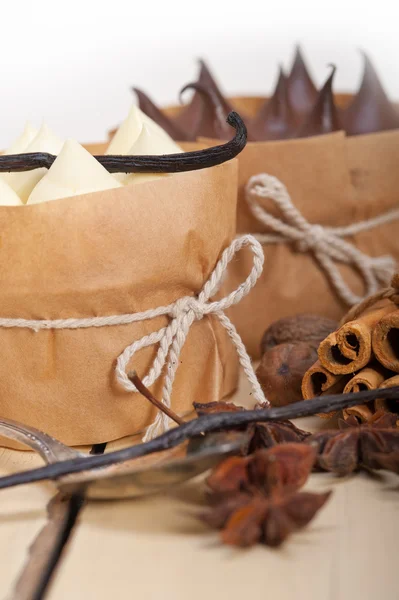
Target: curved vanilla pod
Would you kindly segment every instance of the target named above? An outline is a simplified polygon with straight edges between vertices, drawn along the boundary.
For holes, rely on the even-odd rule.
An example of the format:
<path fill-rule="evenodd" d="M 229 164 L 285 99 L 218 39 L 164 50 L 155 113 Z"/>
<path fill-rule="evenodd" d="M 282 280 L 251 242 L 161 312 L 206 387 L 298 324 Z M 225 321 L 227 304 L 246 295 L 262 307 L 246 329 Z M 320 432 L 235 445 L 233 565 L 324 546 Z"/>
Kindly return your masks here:
<path fill-rule="evenodd" d="M 0 489 L 47 479 L 56 479 L 65 475 L 115 464 L 171 448 L 199 435 L 219 430 L 230 429 L 244 426 L 257 422 L 279 421 L 324 413 L 330 413 L 366 402 L 373 401 L 383 396 L 387 400 L 399 400 L 399 384 L 398 386 L 382 390 L 370 390 L 357 393 L 329 395 L 298 402 L 285 406 L 268 409 L 259 409 L 236 412 L 228 412 L 206 415 L 183 424 L 150 441 L 105 454 L 67 460 L 28 471 L 0 477 Z"/>
<path fill-rule="evenodd" d="M 221 164 L 230 160 L 239 154 L 245 146 L 247 141 L 247 131 L 244 122 L 236 111 L 231 111 L 227 118 L 227 123 L 235 129 L 235 137 L 223 144 L 206 149 L 183 153 L 153 156 L 102 155 L 94 157 L 105 169 L 112 173 L 173 173 L 197 170 L 207 168 Z M 11 172 L 28 171 L 43 167 L 50 168 L 57 157 L 51 154 L 38 152 L 22 154 L 0 156 L 0 172 Z"/>

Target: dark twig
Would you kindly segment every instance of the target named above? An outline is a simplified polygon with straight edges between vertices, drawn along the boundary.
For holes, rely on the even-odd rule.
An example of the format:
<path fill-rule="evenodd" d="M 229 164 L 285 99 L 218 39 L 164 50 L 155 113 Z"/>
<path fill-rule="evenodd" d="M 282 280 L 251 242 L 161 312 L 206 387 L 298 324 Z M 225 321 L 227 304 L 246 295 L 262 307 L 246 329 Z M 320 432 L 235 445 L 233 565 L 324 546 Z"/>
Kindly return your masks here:
<path fill-rule="evenodd" d="M 103 455 L 73 459 L 64 461 L 0 478 L 0 489 L 46 479 L 56 479 L 65 475 L 91 469 L 103 467 L 174 447 L 193 437 L 218 430 L 235 428 L 255 422 L 261 422 L 285 420 L 308 416 L 320 413 L 327 413 L 377 399 L 382 397 L 388 400 L 399 400 L 399 386 L 382 390 L 371 390 L 354 393 L 325 396 L 295 403 L 285 406 L 268 409 L 221 413 L 206 415 L 186 423 L 163 434 L 154 440 Z"/>
<path fill-rule="evenodd" d="M 35 540 L 30 550 L 31 556 L 16 584 L 13 595 L 9 600 L 43 600 L 47 593 L 56 571 L 57 567 L 76 524 L 80 512 L 84 505 L 84 495 L 77 493 L 65 498 L 60 491 L 49 503 L 47 507 L 48 515 L 48 521 Z"/>
<path fill-rule="evenodd" d="M 133 383 L 139 392 L 141 394 L 147 399 L 162 412 L 167 415 L 170 419 L 174 421 L 180 425 L 186 422 L 181 418 L 171 409 L 154 397 L 150 391 L 143 383 L 141 379 L 137 375 L 136 371 L 130 371 L 128 375 L 129 380 Z"/>
<path fill-rule="evenodd" d="M 223 144 L 206 149 L 182 153 L 156 156 L 128 156 L 114 155 L 94 156 L 101 165 L 111 173 L 123 172 L 128 173 L 172 173 L 197 170 L 207 168 L 221 164 L 237 156 L 245 147 L 247 139 L 247 133 L 245 125 L 241 118 L 236 112 L 232 111 L 227 118 L 227 123 L 234 128 L 236 132 L 234 138 Z M 37 152 L 39 153 L 30 153 L 0 156 L 0 172 L 14 172 L 34 170 L 41 167 L 50 168 L 57 157 L 51 154 Z"/>

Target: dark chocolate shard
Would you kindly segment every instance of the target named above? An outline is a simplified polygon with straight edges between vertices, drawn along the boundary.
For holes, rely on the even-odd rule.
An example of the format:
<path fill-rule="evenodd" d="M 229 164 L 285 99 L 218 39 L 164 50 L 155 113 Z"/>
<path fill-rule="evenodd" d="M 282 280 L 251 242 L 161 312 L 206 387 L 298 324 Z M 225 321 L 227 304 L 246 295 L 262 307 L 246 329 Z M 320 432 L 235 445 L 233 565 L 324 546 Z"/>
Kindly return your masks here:
<path fill-rule="evenodd" d="M 363 51 L 362 53 L 364 64 L 363 76 L 360 87 L 352 102 L 343 113 L 343 121 L 347 135 L 355 135 L 395 129 L 399 128 L 399 110 L 389 99 L 369 58 Z"/>
<path fill-rule="evenodd" d="M 214 116 L 213 112 L 204 108 L 204 94 L 199 90 L 208 90 L 209 92 L 217 102 L 225 116 L 233 109 L 226 99 L 214 77 L 204 60 L 199 59 L 200 68 L 199 77 L 195 83 L 198 87 L 195 92 L 189 104 L 183 108 L 176 117 L 175 122 L 178 126 L 189 132 L 193 136 L 198 136 L 215 137 L 209 134 L 209 130 L 212 132 Z M 182 90 L 189 88 L 186 85 Z"/>
<path fill-rule="evenodd" d="M 300 47 L 297 45 L 292 67 L 287 79 L 287 90 L 290 103 L 297 116 L 297 122 L 299 122 L 303 116 L 309 112 L 317 98 L 317 89 L 310 75 L 304 60 Z"/>
<path fill-rule="evenodd" d="M 226 119 L 229 112 L 226 112 L 226 104 L 222 102 L 219 95 L 210 87 L 203 86 L 197 82 L 187 84 L 179 93 L 182 94 L 189 89 L 193 89 L 200 94 L 202 102 L 202 106 L 199 113 L 200 116 L 195 135 L 211 138 L 222 139 L 228 139 L 230 136 L 229 127 L 227 126 Z"/>
<path fill-rule="evenodd" d="M 332 71 L 327 80 L 321 89 L 315 102 L 310 112 L 305 118 L 295 137 L 307 137 L 331 133 L 343 129 L 339 112 L 335 104 L 332 88 L 333 80 L 336 71 L 336 67 L 332 65 Z"/>
<path fill-rule="evenodd" d="M 255 141 L 285 139 L 290 137 L 295 126 L 295 115 L 290 102 L 288 93 L 287 78 L 280 66 L 277 83 L 272 96 L 264 102 L 254 118 L 249 124 L 249 134 Z"/>
<path fill-rule="evenodd" d="M 132 88 L 136 94 L 140 108 L 143 112 L 160 126 L 167 133 L 175 140 L 182 141 L 189 141 L 195 139 L 195 138 L 190 137 L 190 132 L 180 127 L 170 118 L 154 104 L 152 100 L 141 90 L 138 88 Z"/>

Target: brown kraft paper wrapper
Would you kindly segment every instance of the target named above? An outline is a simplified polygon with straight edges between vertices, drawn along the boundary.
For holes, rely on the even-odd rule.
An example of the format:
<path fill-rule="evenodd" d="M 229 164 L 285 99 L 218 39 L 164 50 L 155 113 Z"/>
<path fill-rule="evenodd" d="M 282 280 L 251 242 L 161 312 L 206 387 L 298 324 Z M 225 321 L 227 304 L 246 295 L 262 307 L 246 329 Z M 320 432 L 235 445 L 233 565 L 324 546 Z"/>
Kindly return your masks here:
<path fill-rule="evenodd" d="M 398 207 L 399 171 L 399 131 L 394 131 L 351 137 L 347 137 L 343 131 L 310 138 L 249 143 L 239 157 L 239 191 L 237 221 L 237 233 L 271 233 L 252 215 L 245 198 L 245 188 L 251 176 L 264 173 L 277 177 L 286 187 L 295 206 L 310 224 L 331 227 L 346 226 L 378 216 Z M 349 308 L 339 297 L 311 252 L 299 253 L 291 243 L 264 245 L 265 257 L 264 271 L 252 294 L 229 311 L 252 357 L 259 357 L 261 336 L 266 328 L 277 319 L 303 312 L 318 314 L 339 320 Z M 375 257 L 390 255 L 398 262 L 399 256 L 399 220 L 344 239 L 369 256 Z M 361 297 L 365 292 L 364 283 L 355 268 L 336 262 L 342 276 L 353 292 Z M 243 252 L 228 275 L 232 286 L 236 285 L 248 270 L 251 259 L 249 253 Z M 284 221 L 284 217 L 272 201 L 264 199 L 261 204 L 274 216 Z"/>
<path fill-rule="evenodd" d="M 25 207 L 1 207 L 1 275 L 0 316 L 4 318 L 43 319 L 80 318 L 134 313 L 169 304 L 179 298 L 199 292 L 212 271 L 222 251 L 235 235 L 237 164 L 233 161 L 211 169 L 178 174 L 141 184 Z M 131 343 L 167 324 L 167 316 L 127 325 L 71 330 L 0 329 L 2 356 L 0 363 L 0 411 L 2 416 L 39 428 L 69 445 L 93 444 L 116 439 L 142 430 L 152 422 L 156 414 L 149 402 L 138 394 L 125 391 L 117 382 L 114 371 L 117 357 Z M 236 352 L 217 318 L 210 316 L 193 323 L 181 354 L 172 395 L 172 409 L 182 415 L 190 413 L 193 402 L 209 402 L 221 399 L 234 391 L 237 381 Z M 128 366 L 144 378 L 158 348 L 154 346 L 139 351 Z M 162 381 L 162 376 L 151 388 L 157 397 L 161 397 Z"/>

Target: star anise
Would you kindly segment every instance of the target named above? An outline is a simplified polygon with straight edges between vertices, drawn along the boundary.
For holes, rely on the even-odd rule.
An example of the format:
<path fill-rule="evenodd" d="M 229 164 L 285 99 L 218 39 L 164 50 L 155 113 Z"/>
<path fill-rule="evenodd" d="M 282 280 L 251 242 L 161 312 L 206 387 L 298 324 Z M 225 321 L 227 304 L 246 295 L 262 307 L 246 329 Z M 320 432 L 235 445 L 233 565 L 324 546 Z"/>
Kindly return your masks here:
<path fill-rule="evenodd" d="M 329 430 L 313 434 L 305 441 L 317 449 L 317 466 L 323 470 L 330 471 L 341 476 L 347 475 L 363 467 L 371 469 L 380 468 L 381 458 L 376 459 L 376 454 L 386 456 L 399 450 L 399 431 L 396 427 L 397 414 L 377 412 L 369 423 L 359 424 L 355 417 L 350 417 L 347 421 L 340 420 L 340 430 Z"/>
<path fill-rule="evenodd" d="M 243 448 L 242 452 L 244 455 L 251 454 L 259 449 L 265 448 L 269 448 L 277 444 L 288 443 L 298 443 L 303 441 L 311 434 L 298 428 L 290 421 L 274 421 L 263 423 L 255 423 L 245 426 L 249 436 L 247 445 Z M 194 403 L 194 407 L 199 417 L 208 414 L 212 414 L 220 412 L 234 412 L 246 410 L 244 407 L 238 406 L 230 403 L 216 402 L 206 404 Z M 259 405 L 259 409 L 264 407 Z"/>
<path fill-rule="evenodd" d="M 282 544 L 290 534 L 307 525 L 329 497 L 330 493 L 318 494 L 297 491 L 306 481 L 314 463 L 316 455 L 313 448 L 304 444 L 280 444 L 269 449 L 258 450 L 251 456 L 230 458 L 216 468 L 207 481 L 211 491 L 209 498 L 212 505 L 212 509 L 200 517 L 209 525 L 222 530 L 221 537 L 224 543 L 237 546 L 250 546 L 259 542 L 274 547 Z"/>
<path fill-rule="evenodd" d="M 371 453 L 370 457 L 373 462 L 375 469 L 383 469 L 391 471 L 395 473 L 399 474 L 399 449 L 389 453 L 380 453 L 382 452 Z"/>

